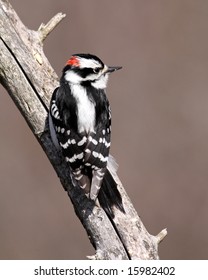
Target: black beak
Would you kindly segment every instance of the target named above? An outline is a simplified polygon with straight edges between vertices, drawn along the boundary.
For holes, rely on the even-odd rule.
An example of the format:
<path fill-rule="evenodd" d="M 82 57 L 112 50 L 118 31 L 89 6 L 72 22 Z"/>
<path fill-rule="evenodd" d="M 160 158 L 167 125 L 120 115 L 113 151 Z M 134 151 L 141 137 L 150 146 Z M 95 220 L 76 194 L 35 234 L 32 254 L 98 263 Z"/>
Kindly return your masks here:
<path fill-rule="evenodd" d="M 119 66 L 114 67 L 108 66 L 108 68 L 106 72 L 107 73 L 111 73 L 120 69 L 123 69 L 121 68 L 123 67 Z"/>

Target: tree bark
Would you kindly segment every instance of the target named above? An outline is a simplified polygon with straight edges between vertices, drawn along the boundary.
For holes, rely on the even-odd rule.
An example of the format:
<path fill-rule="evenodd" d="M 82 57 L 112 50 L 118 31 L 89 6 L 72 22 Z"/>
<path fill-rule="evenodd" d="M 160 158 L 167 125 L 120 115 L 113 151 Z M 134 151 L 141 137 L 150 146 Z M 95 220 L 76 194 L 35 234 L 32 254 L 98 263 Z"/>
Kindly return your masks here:
<path fill-rule="evenodd" d="M 48 128 L 48 109 L 51 95 L 54 89 L 58 84 L 58 77 L 52 68 L 43 51 L 43 41 L 47 36 L 65 16 L 60 13 L 51 19 L 47 25 L 42 24 L 37 31 L 27 29 L 21 21 L 7 0 L 0 0 L 0 81 L 6 89 L 28 124 L 34 135 L 42 147 L 55 170 L 62 184 L 73 204 L 76 213 L 82 224 L 86 230 L 90 240 L 96 251 L 95 255 L 88 258 L 95 259 L 158 259 L 158 245 L 163 239 L 167 233 L 166 229 L 161 231 L 157 236 L 150 235 L 147 231 L 135 210 L 120 181 L 116 174 L 113 174 L 114 178 L 118 183 L 118 187 L 122 196 L 124 208 L 125 208 L 125 215 L 115 208 L 115 218 L 111 221 L 102 209 L 87 199 L 71 176 L 70 172 L 61 154 L 56 149 L 51 141 Z"/>

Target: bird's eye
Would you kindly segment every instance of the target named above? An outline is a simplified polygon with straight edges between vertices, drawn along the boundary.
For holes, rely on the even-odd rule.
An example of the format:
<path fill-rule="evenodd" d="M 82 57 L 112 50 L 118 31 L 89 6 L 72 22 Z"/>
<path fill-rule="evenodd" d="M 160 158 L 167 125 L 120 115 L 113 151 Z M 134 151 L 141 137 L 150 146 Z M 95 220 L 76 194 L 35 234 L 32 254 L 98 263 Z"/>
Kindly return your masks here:
<path fill-rule="evenodd" d="M 99 68 L 94 68 L 93 71 L 95 74 L 98 74 L 100 70 Z"/>

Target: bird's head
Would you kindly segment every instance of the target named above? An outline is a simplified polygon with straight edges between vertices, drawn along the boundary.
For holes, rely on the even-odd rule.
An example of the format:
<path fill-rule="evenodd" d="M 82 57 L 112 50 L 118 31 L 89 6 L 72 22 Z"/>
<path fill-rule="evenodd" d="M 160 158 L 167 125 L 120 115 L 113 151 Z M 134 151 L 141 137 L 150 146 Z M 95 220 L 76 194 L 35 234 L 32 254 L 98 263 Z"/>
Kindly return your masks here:
<path fill-rule="evenodd" d="M 63 74 L 62 78 L 65 83 L 74 84 L 84 85 L 85 84 L 89 84 L 97 89 L 106 89 L 109 74 L 113 72 L 122 68 L 123 67 L 114 67 L 106 66 L 97 56 L 89 54 L 75 54 L 71 56 L 71 57 L 67 62 L 67 63 L 63 70 Z"/>

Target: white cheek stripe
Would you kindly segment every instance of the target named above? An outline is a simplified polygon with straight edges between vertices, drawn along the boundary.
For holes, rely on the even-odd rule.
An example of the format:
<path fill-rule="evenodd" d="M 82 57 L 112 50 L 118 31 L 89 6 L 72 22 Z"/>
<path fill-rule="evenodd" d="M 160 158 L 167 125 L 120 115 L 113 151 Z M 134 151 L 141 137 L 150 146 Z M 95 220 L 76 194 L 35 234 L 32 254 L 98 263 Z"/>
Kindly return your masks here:
<path fill-rule="evenodd" d="M 67 70 L 69 71 L 66 71 L 65 78 L 65 80 L 71 84 L 77 84 L 81 83 L 82 79 L 79 75 L 71 70 Z"/>
<path fill-rule="evenodd" d="M 110 75 L 106 74 L 103 74 L 105 75 L 101 75 L 98 79 L 91 83 L 92 86 L 97 89 L 105 89 L 107 87 L 108 77 Z"/>

